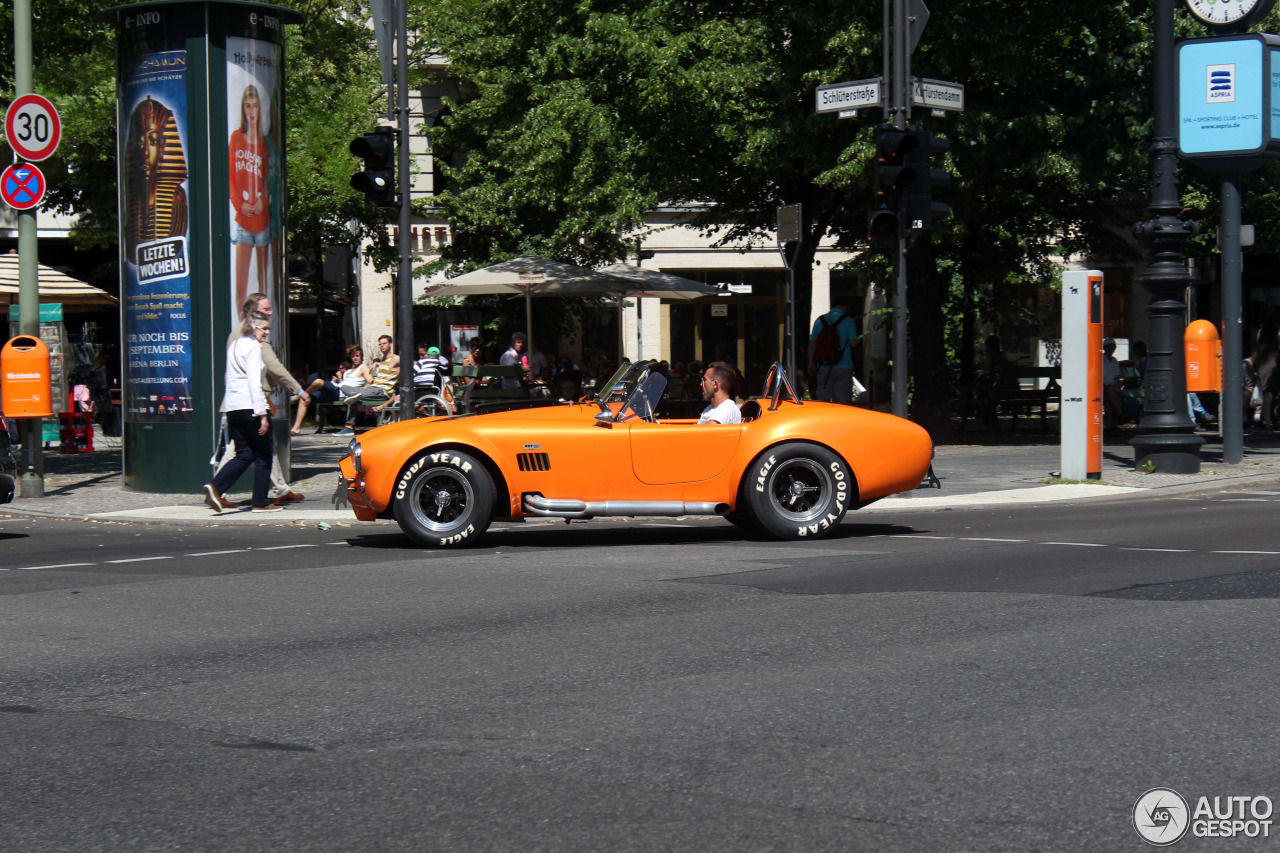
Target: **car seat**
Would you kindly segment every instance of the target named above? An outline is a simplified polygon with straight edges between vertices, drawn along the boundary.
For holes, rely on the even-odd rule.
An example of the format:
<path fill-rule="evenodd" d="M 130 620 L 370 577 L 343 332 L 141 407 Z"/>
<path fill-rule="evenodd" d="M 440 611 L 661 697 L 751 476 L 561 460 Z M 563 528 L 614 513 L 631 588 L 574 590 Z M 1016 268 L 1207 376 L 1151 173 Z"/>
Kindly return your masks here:
<path fill-rule="evenodd" d="M 761 416 L 762 412 L 761 406 L 756 400 L 752 399 L 745 402 L 741 405 L 740 410 L 741 418 L 743 423 L 749 422 Z"/>

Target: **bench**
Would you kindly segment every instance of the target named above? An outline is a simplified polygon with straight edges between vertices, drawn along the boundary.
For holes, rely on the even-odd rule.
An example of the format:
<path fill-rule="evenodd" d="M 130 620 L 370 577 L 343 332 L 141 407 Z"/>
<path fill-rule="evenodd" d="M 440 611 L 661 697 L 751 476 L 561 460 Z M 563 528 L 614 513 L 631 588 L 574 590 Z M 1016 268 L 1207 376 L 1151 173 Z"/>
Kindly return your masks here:
<path fill-rule="evenodd" d="M 517 365 L 489 365 L 471 366 L 455 365 L 452 369 L 454 395 L 458 413 L 474 412 L 476 406 L 487 403 L 503 403 L 521 401 L 530 398 L 523 384 L 517 389 L 502 389 L 500 380 L 504 378 L 522 378 L 524 369 Z M 495 380 L 487 385 L 484 380 Z"/>
<path fill-rule="evenodd" d="M 1000 410 L 1012 416 L 1011 428 L 1016 430 L 1019 417 L 1039 413 L 1041 430 L 1047 430 L 1047 418 L 1051 405 L 1060 405 L 1061 397 L 1061 368 L 1057 366 L 1040 367 L 1023 365 L 1010 365 L 1003 381 L 989 387 L 961 386 L 952 400 L 952 407 L 960 416 L 960 428 L 963 432 L 969 416 L 992 421 Z"/>

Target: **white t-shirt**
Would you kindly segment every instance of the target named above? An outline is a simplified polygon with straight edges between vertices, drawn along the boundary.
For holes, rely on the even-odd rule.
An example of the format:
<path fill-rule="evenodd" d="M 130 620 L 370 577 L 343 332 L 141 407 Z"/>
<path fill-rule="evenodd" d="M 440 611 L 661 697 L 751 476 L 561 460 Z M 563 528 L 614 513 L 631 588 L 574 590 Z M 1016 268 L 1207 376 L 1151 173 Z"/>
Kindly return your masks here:
<path fill-rule="evenodd" d="M 713 408 L 710 403 L 700 416 L 699 424 L 706 424 L 713 421 L 722 424 L 736 424 L 741 423 L 741 413 L 738 406 L 731 397 Z"/>
<path fill-rule="evenodd" d="M 1104 385 L 1113 385 L 1117 383 L 1119 379 L 1120 364 L 1114 357 L 1108 358 L 1104 353 L 1102 369 Z"/>

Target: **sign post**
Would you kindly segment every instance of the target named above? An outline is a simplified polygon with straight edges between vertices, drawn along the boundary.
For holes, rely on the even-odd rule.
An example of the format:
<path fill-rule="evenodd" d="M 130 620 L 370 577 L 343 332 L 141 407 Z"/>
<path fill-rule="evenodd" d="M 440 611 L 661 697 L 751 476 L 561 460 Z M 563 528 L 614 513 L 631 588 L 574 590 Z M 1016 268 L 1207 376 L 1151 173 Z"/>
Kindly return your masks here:
<path fill-rule="evenodd" d="M 6 167 L 0 174 L 0 199 L 15 210 L 24 211 L 36 208 L 44 197 L 47 186 L 43 173 L 36 166 L 28 164 L 16 164 Z"/>
<path fill-rule="evenodd" d="M 60 118 L 56 109 L 49 100 L 37 94 L 30 93 L 17 97 L 6 110 L 5 123 L 5 134 L 10 145 L 20 158 L 30 161 L 42 161 L 52 156 L 60 143 L 61 131 Z"/>
<path fill-rule="evenodd" d="M 1243 176 L 1280 155 L 1280 36 L 1262 33 L 1222 36 L 1184 41 L 1178 45 L 1178 83 L 1177 87 L 1178 151 L 1180 157 L 1221 176 L 1221 211 L 1220 228 L 1223 335 L 1223 385 L 1219 427 L 1223 444 L 1223 462 L 1238 465 L 1243 459 L 1243 401 L 1241 368 L 1243 353 L 1241 221 Z"/>

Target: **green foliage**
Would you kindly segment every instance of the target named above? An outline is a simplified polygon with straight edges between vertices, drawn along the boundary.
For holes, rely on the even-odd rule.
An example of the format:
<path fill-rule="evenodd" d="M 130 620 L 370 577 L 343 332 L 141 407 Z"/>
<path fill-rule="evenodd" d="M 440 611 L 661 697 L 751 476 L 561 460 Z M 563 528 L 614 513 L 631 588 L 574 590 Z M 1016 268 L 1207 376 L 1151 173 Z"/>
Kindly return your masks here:
<path fill-rule="evenodd" d="M 312 255 L 315 245 L 356 245 L 345 224 L 350 218 L 361 222 L 361 236 L 373 239 L 375 259 L 386 265 L 391 255 L 385 231 L 386 213 L 368 205 L 347 184 L 359 165 L 346 150 L 351 137 L 375 125 L 381 105 L 379 79 L 366 6 L 347 0 L 318 2 L 285 1 L 305 16 L 303 25 L 286 28 L 289 189 L 288 221 L 291 250 Z M 55 157 L 40 165 L 49 179 L 49 207 L 79 217 L 74 238 L 82 248 L 113 246 L 117 240 L 117 183 L 114 25 L 93 20 L 104 6 L 69 0 L 41 0 L 34 19 L 34 88 L 55 102 L 63 122 L 63 140 Z M 0 103 L 13 100 L 13 42 L 0 38 Z M 12 3 L 0 5 L 0 31 L 13 33 Z"/>
<path fill-rule="evenodd" d="M 368 6 L 346 0 L 331 0 L 325 3 L 286 3 L 306 15 L 302 25 L 286 28 L 286 85 L 288 181 L 288 237 L 291 253 L 314 257 L 319 248 L 334 246 L 358 247 L 364 238 L 373 241 L 368 248 L 380 269 L 395 262 L 386 227 L 394 212 L 372 206 L 349 186 L 350 177 L 359 170 L 359 161 L 349 153 L 348 146 L 354 136 L 373 129 L 385 104 L 372 31 L 366 26 Z M 360 224 L 356 236 L 346 226 L 351 219 Z"/>

